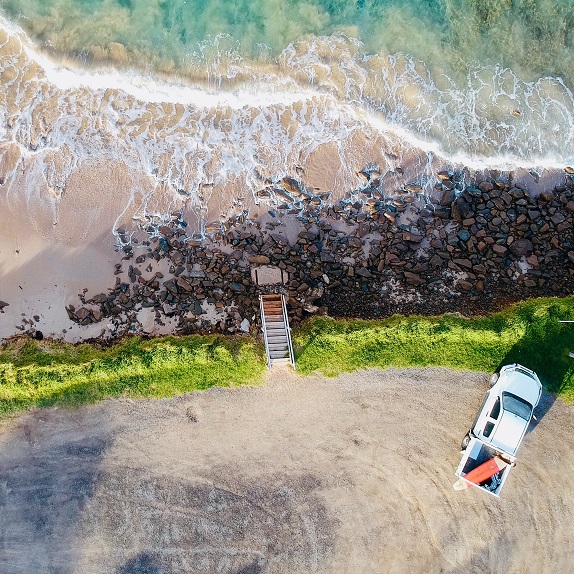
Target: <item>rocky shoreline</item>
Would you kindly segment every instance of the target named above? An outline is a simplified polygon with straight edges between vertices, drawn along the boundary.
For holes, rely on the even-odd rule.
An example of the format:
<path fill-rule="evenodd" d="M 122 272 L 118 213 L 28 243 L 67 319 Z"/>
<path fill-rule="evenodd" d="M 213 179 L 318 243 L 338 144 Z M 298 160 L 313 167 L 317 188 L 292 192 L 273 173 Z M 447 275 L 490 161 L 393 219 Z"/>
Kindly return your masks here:
<path fill-rule="evenodd" d="M 416 184 L 407 184 L 393 197 L 385 195 L 377 168 L 363 171 L 364 185 L 331 205 L 328 194 L 317 194 L 292 177 L 259 191 L 260 199 L 274 203 L 274 208 L 252 220 L 244 214 L 226 222 L 209 224 L 203 237 L 189 236 L 183 213 L 172 213 L 170 221 L 151 221 L 136 232 L 119 231 L 123 258 L 116 266 L 115 283 L 106 293 L 90 294 L 86 288 L 77 305 L 66 306 L 69 318 L 81 326 L 106 321 L 114 338 L 130 332 L 149 333 L 151 324 L 165 326 L 174 333 L 215 332 L 232 333 L 256 329 L 259 321 L 259 293 L 272 291 L 286 294 L 291 321 L 296 323 L 315 313 L 336 317 L 380 318 L 397 314 L 480 313 L 497 309 L 507 303 L 537 296 L 564 296 L 574 291 L 574 171 L 567 167 L 563 185 L 531 198 L 525 186 L 514 182 L 510 173 L 466 181 L 465 174 L 443 171 L 430 194 Z M 275 266 L 284 272 L 285 284 L 259 287 L 251 271 L 257 266 Z"/>

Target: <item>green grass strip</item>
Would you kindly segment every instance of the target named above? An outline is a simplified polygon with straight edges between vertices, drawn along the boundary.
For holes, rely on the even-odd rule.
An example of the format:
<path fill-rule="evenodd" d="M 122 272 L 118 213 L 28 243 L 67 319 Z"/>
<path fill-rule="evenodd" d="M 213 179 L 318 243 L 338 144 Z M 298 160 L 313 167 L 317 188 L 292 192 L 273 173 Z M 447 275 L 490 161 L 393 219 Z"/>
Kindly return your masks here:
<path fill-rule="evenodd" d="M 574 320 L 574 297 L 560 299 L 536 299 L 515 305 L 502 312 L 480 317 L 466 318 L 459 315 L 395 317 L 380 321 L 338 320 L 321 317 L 314 318 L 295 331 L 294 340 L 298 371 L 302 374 L 318 372 L 331 376 L 367 367 L 441 366 L 461 370 L 494 372 L 504 364 L 518 362 L 536 371 L 547 389 L 574 404 L 574 360 L 568 356 L 574 350 L 574 323 L 560 323 L 559 320 Z M 263 345 L 255 339 L 211 336 L 166 337 L 150 340 L 133 337 L 108 347 L 91 344 L 72 345 L 57 341 L 35 341 L 22 336 L 0 346 L 0 416 L 36 407 L 75 406 L 117 396 L 163 398 L 216 386 L 233 386 L 261 383 L 265 366 Z"/>
<path fill-rule="evenodd" d="M 460 370 L 495 372 L 502 365 L 517 362 L 536 371 L 545 388 L 570 402 L 574 402 L 574 360 L 567 354 L 574 351 L 574 323 L 560 323 L 559 320 L 574 320 L 574 297 L 560 299 L 552 298 L 536 299 L 514 305 L 502 312 L 480 317 L 466 318 L 458 315 L 394 317 L 382 321 L 336 320 L 320 317 L 308 322 L 294 336 L 298 371 L 303 374 L 317 371 L 328 377 L 366 367 L 379 367 L 440 366 Z"/>
<path fill-rule="evenodd" d="M 79 405 L 117 396 L 163 398 L 216 386 L 232 386 L 261 383 L 265 366 L 264 351 L 260 344 L 251 339 L 213 336 L 189 336 L 185 337 L 167 337 L 151 340 L 132 338 L 107 348 L 86 344 L 76 346 L 55 341 L 34 341 L 21 338 L 4 345 L 0 351 L 0 415 L 37 407 Z"/>

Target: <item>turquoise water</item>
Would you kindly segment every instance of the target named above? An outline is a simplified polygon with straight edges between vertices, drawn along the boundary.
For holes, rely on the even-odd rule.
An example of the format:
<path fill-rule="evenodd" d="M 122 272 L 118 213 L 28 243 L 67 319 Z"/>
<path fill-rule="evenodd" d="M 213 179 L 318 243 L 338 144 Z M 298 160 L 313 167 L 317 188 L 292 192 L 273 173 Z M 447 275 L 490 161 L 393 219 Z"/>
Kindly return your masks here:
<path fill-rule="evenodd" d="M 175 73 L 197 71 L 198 61 L 216 58 L 223 54 L 259 59 L 274 58 L 292 42 L 316 36 L 328 36 L 339 32 L 361 41 L 367 54 L 406 54 L 420 60 L 431 69 L 443 70 L 455 78 L 465 74 L 468 65 L 498 65 L 511 69 L 522 79 L 535 80 L 544 75 L 561 76 L 571 85 L 574 79 L 574 3 L 569 0 L 0 0 L 0 7 L 9 18 L 16 21 L 34 38 L 45 46 L 78 58 L 86 63 L 107 59 L 126 60 L 142 68 L 154 68 Z"/>
<path fill-rule="evenodd" d="M 12 82 L 22 63 L 7 64 L 2 86 L 19 92 L 11 98 L 14 107 L 0 123 L 0 137 L 29 149 L 39 138 L 57 149 L 72 150 L 73 164 L 89 154 L 95 157 L 134 157 L 131 167 L 177 189 L 197 189 L 206 184 L 247 177 L 247 189 L 254 194 L 262 180 L 283 177 L 321 146 L 347 166 L 337 186 L 351 185 L 362 160 L 394 166 L 415 156 L 420 173 L 432 171 L 432 155 L 466 166 L 543 167 L 574 163 L 574 1 L 565 0 L 0 0 L 5 29 L 15 24 L 62 69 L 73 68 L 75 76 L 60 81 L 56 108 L 63 115 L 45 128 L 43 103 L 37 98 L 21 105 L 38 88 L 34 82 L 44 77 L 36 68 L 25 74 L 20 85 Z M 105 89 L 114 86 L 122 92 L 131 81 L 136 83 L 135 100 L 109 105 Z M 152 102 L 169 102 L 186 107 L 172 115 L 168 107 L 153 106 Z M 90 85 L 90 101 L 68 87 Z M 87 128 L 77 129 L 76 119 L 93 128 L 91 139 L 83 140 Z M 156 79 L 169 82 L 157 92 Z M 8 43 L 0 52 L 13 53 Z M 106 133 L 106 140 L 92 136 Z"/>

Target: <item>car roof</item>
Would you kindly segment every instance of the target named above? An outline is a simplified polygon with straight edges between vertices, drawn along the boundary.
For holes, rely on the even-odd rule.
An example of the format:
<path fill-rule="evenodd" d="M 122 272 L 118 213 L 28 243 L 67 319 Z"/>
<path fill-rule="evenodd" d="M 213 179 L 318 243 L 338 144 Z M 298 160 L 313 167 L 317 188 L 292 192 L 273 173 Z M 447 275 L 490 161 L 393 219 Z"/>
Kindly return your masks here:
<path fill-rule="evenodd" d="M 494 434 L 490 441 L 492 445 L 497 447 L 511 454 L 515 454 L 527 427 L 530 422 L 510 412 L 503 410 Z"/>

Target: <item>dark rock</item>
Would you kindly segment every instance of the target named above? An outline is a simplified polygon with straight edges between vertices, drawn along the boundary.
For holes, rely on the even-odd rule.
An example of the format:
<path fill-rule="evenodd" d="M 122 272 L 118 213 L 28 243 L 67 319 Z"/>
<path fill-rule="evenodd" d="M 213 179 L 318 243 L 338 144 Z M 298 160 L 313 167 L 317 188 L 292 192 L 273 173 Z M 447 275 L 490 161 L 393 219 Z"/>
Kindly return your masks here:
<path fill-rule="evenodd" d="M 360 267 L 357 269 L 355 269 L 355 274 L 365 278 L 371 278 L 372 276 L 371 272 L 366 268 L 364 267 Z"/>
<path fill-rule="evenodd" d="M 450 206 L 455 199 L 455 193 L 454 189 L 448 189 L 446 190 L 445 190 L 441 199 L 440 204 L 442 206 Z"/>
<path fill-rule="evenodd" d="M 282 183 L 286 191 L 297 195 L 301 194 L 303 186 L 295 179 L 291 177 L 285 177 L 282 179 Z"/>
<path fill-rule="evenodd" d="M 168 227 L 164 225 L 163 225 L 158 228 L 158 232 L 165 237 L 170 238 L 174 235 L 173 231 Z"/>
<path fill-rule="evenodd" d="M 453 262 L 460 267 L 462 267 L 470 270 L 473 266 L 470 260 L 466 259 L 454 259 Z"/>
<path fill-rule="evenodd" d="M 423 237 L 418 231 L 410 231 L 412 232 L 403 233 L 403 240 L 407 242 L 414 243 L 419 243 L 422 241 Z"/>
<path fill-rule="evenodd" d="M 421 193 L 422 191 L 422 186 L 416 183 L 412 182 L 405 185 L 405 190 L 410 193 Z"/>
<path fill-rule="evenodd" d="M 91 300 L 92 302 L 97 304 L 101 304 L 105 303 L 108 299 L 107 295 L 106 295 L 102 293 L 95 295 Z"/>
<path fill-rule="evenodd" d="M 439 267 L 443 265 L 444 261 L 440 256 L 435 254 L 430 260 L 429 263 L 432 267 Z"/>
<path fill-rule="evenodd" d="M 193 289 L 189 282 L 186 279 L 182 277 L 178 277 L 178 278 L 176 282 L 177 287 L 181 288 L 182 290 L 187 292 L 191 292 Z"/>
<path fill-rule="evenodd" d="M 177 284 L 176 286 L 176 281 L 172 279 L 169 280 L 164 282 L 163 286 L 169 293 L 176 294 L 178 293 Z"/>
<path fill-rule="evenodd" d="M 462 195 L 451 204 L 452 215 L 453 219 L 461 223 L 471 211 L 471 206 L 466 200 Z"/>
<path fill-rule="evenodd" d="M 565 217 L 562 213 L 558 212 L 557 212 L 551 217 L 551 221 L 556 225 L 565 221 Z"/>
<path fill-rule="evenodd" d="M 357 237 L 353 237 L 349 238 L 349 246 L 353 248 L 360 248 L 362 245 L 361 239 Z"/>
<path fill-rule="evenodd" d="M 425 282 L 421 277 L 420 275 L 407 271 L 405 271 L 404 274 L 405 278 L 409 284 L 414 285 L 421 285 L 425 283 Z"/>
<path fill-rule="evenodd" d="M 533 245 L 530 240 L 525 238 L 515 240 L 509 247 L 511 253 L 517 257 L 521 257 L 527 254 L 533 250 Z"/>
<path fill-rule="evenodd" d="M 479 189 L 483 192 L 489 192 L 493 190 L 494 189 L 494 185 L 491 183 L 486 181 L 482 181 L 478 186 Z"/>
<path fill-rule="evenodd" d="M 90 310 L 87 309 L 83 307 L 75 311 L 75 315 L 78 320 L 82 321 L 86 319 L 90 316 Z"/>

